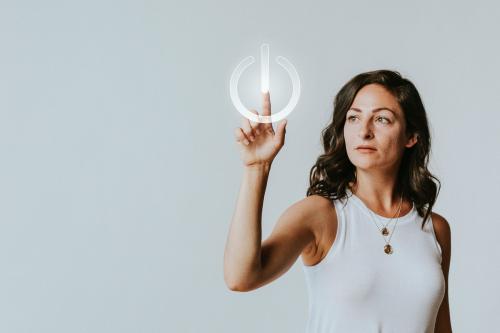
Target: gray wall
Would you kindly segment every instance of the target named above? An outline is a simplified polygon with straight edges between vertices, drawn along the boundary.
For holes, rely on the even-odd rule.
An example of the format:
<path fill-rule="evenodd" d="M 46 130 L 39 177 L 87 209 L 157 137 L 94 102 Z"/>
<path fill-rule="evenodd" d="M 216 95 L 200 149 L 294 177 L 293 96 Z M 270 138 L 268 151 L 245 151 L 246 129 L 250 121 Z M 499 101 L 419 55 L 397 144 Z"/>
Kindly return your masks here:
<path fill-rule="evenodd" d="M 309 170 L 321 150 L 319 133 L 331 116 L 333 97 L 345 82 L 360 71 L 384 68 L 398 70 L 417 85 L 427 109 L 433 136 L 431 168 L 444 185 L 434 210 L 447 218 L 452 227 L 452 260 L 449 280 L 450 306 L 454 332 L 491 332 L 498 327 L 500 263 L 498 206 L 500 122 L 498 102 L 500 63 L 499 44 L 494 32 L 500 31 L 499 5 L 485 3 L 370 1 L 364 3 L 236 1 L 201 2 L 188 1 L 0 1 L 0 332 L 303 332 L 307 315 L 307 294 L 299 261 L 277 281 L 248 294 L 229 291 L 223 281 L 223 250 L 243 171 L 232 133 L 240 119 L 229 98 L 228 83 L 233 67 L 246 55 L 258 56 L 260 43 L 269 42 L 272 56 L 284 55 L 296 66 L 302 81 L 302 96 L 296 109 L 288 118 L 286 145 L 275 160 L 267 189 L 263 214 L 263 236 L 267 238 L 278 217 L 289 205 L 305 196 Z M 278 66 L 270 68 L 279 79 L 270 84 L 274 109 L 284 105 L 288 99 L 286 81 Z M 260 108 L 255 72 L 250 71 L 241 87 L 247 106 Z"/>

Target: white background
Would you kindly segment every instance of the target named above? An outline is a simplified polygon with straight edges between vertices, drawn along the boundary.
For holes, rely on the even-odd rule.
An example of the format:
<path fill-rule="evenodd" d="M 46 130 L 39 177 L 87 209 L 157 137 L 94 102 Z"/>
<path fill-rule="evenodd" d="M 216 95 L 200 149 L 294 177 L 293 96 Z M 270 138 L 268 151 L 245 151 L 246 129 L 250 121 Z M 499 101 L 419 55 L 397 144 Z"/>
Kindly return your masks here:
<path fill-rule="evenodd" d="M 266 193 L 263 215 L 263 236 L 267 238 L 281 212 L 306 195 L 309 171 L 321 151 L 320 132 L 331 117 L 334 96 L 345 82 L 360 72 L 383 68 L 396 70 L 416 84 L 427 110 L 432 134 L 431 170 L 443 184 L 434 210 L 449 220 L 452 232 L 452 259 L 448 285 L 453 332 L 491 332 L 498 329 L 500 263 L 498 206 L 500 123 L 498 95 L 500 89 L 499 6 L 491 2 L 375 1 L 358 2 L 220 1 L 1 1 L 0 10 L 0 332 L 303 332 L 308 313 L 306 288 L 299 261 L 281 278 L 249 294 L 229 291 L 223 281 L 223 250 L 241 179 L 242 166 L 232 134 L 240 119 L 229 98 L 229 77 L 236 64 L 249 54 L 258 58 L 261 43 L 270 43 L 271 59 L 282 54 L 294 64 L 302 80 L 302 94 L 298 106 L 288 118 L 286 145 L 274 161 Z M 279 66 L 271 60 L 271 96 L 275 112 L 288 101 L 289 82 Z M 253 68 L 240 84 L 246 105 L 259 109 L 257 70 Z"/>

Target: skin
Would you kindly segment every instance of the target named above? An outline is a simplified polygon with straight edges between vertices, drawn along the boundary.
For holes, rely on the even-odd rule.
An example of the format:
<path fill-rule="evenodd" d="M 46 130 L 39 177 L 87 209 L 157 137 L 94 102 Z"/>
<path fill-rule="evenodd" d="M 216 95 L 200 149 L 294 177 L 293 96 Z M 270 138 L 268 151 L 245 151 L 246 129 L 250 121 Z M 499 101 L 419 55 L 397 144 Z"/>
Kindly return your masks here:
<path fill-rule="evenodd" d="M 405 149 L 415 145 L 418 139 L 414 136 L 408 137 L 404 134 L 406 129 L 404 115 L 396 100 L 383 86 L 371 84 L 364 87 L 359 91 L 346 115 L 346 121 L 344 127 L 344 135 L 347 153 L 350 160 L 355 166 L 358 184 L 353 192 L 377 212 L 387 215 L 395 211 L 400 199 L 393 194 L 396 180 L 396 175 Z M 359 145 L 368 145 L 377 148 L 371 153 L 363 153 L 356 149 Z M 411 207 L 411 203 L 405 202 L 404 209 Z"/>
<path fill-rule="evenodd" d="M 224 279 L 230 290 L 247 292 L 261 287 L 277 279 L 291 268 L 300 255 L 305 265 L 315 265 L 323 259 L 335 238 L 337 225 L 335 208 L 328 199 L 317 195 L 308 196 L 293 204 L 282 213 L 268 238 L 261 242 L 261 215 L 267 181 L 273 159 L 284 144 L 286 122 L 280 122 L 275 133 L 272 124 L 253 123 L 244 118 L 241 127 L 234 130 L 243 163 L 243 178 L 228 236 L 224 256 Z M 371 209 L 381 216 L 392 217 L 397 210 L 400 198 L 394 195 L 395 178 L 405 149 L 414 145 L 419 137 L 405 135 L 406 126 L 403 112 L 395 99 L 382 85 L 370 84 L 361 88 L 347 113 L 344 134 L 348 156 L 356 168 L 357 183 L 351 185 L 352 190 Z M 435 333 L 452 333 L 448 302 L 448 273 L 451 254 L 451 237 L 449 223 L 441 216 L 433 212 L 432 219 L 437 239 L 443 251 L 442 268 L 446 283 L 445 295 L 437 315 Z M 263 115 L 271 115 L 271 109 L 269 93 L 263 93 Z M 362 153 L 355 148 L 360 144 L 372 145 L 377 149 L 370 153 Z M 411 202 L 403 201 L 400 216 L 405 215 L 411 208 Z M 373 112 L 381 108 L 387 108 L 393 111 L 384 110 Z"/>

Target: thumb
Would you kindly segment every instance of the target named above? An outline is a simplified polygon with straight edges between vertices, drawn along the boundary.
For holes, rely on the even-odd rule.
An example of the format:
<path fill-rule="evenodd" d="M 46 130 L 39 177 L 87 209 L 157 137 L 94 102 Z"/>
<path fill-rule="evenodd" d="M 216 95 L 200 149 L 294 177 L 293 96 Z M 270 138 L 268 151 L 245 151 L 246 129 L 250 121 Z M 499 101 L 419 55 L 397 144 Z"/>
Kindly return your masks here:
<path fill-rule="evenodd" d="M 275 136 L 275 138 L 281 145 L 284 144 L 285 136 L 286 131 L 287 119 L 283 119 L 278 125 Z"/>

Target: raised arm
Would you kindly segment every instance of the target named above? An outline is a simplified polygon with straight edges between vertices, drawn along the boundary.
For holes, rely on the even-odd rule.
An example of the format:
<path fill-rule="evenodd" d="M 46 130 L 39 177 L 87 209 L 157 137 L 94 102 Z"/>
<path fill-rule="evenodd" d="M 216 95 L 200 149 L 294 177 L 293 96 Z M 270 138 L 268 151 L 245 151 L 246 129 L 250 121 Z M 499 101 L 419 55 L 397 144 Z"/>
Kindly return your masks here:
<path fill-rule="evenodd" d="M 271 236 L 262 243 L 262 210 L 267 182 L 273 159 L 284 144 L 286 122 L 280 122 L 275 133 L 271 123 L 255 123 L 242 118 L 242 127 L 236 129 L 236 140 L 240 147 L 244 166 L 243 177 L 235 209 L 228 234 L 224 255 L 224 279 L 226 284 L 231 290 L 246 291 L 253 289 L 271 281 L 285 272 L 293 263 L 306 245 L 315 240 L 308 221 L 311 211 L 306 209 L 310 200 L 306 200 L 302 203 L 298 203 L 286 210 L 280 218 Z M 270 98 L 269 93 L 263 93 L 263 115 L 271 115 Z"/>
<path fill-rule="evenodd" d="M 260 215 L 256 217 L 257 223 L 248 220 L 246 234 L 241 229 L 240 236 L 247 239 L 235 242 L 232 248 L 226 248 L 226 262 L 225 269 L 226 283 L 231 290 L 238 291 L 250 291 L 261 287 L 275 280 L 288 271 L 307 247 L 316 252 L 316 246 L 319 236 L 315 234 L 315 230 L 320 230 L 313 225 L 319 225 L 319 217 L 322 210 L 320 206 L 325 205 L 325 201 L 316 196 L 310 196 L 293 204 L 282 213 L 268 238 L 261 242 L 261 230 Z M 243 228 L 244 224 L 234 223 L 234 228 Z M 238 252 L 240 260 L 235 257 Z M 234 229 L 234 236 L 238 234 Z M 234 260 L 229 262 L 230 257 Z"/>

